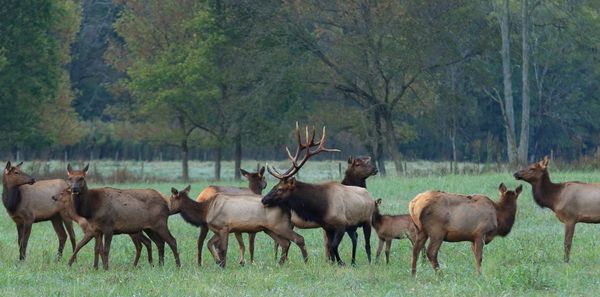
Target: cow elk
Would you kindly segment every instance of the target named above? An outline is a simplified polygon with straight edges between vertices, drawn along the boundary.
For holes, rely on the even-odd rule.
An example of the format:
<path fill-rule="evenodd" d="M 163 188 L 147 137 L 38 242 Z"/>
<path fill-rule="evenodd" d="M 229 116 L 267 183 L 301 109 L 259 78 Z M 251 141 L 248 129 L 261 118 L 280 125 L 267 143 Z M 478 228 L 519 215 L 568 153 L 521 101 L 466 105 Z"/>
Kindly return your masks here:
<path fill-rule="evenodd" d="M 376 262 L 379 262 L 380 255 L 384 244 L 386 245 L 385 255 L 386 257 L 386 264 L 389 264 L 389 259 L 391 244 L 393 239 L 402 239 L 407 238 L 413 246 L 416 242 L 417 234 L 417 229 L 409 214 L 393 215 L 381 215 L 379 208 L 383 200 L 378 198 L 375 202 L 375 210 L 372 216 L 372 225 L 376 232 L 379 239 L 379 242 L 376 255 Z"/>
<path fill-rule="evenodd" d="M 523 180 L 531 184 L 534 202 L 543 208 L 550 208 L 555 214 L 559 221 L 565 225 L 564 251 L 564 262 L 569 262 L 571 247 L 576 224 L 580 222 L 585 223 L 600 223 L 600 184 L 596 183 L 568 182 L 556 183 L 552 183 L 548 170 L 549 159 L 546 155 L 544 159 L 536 163 L 531 164 L 526 168 L 515 173 L 514 176 L 517 180 Z"/>
<path fill-rule="evenodd" d="M 305 247 L 304 238 L 292 230 L 289 213 L 277 207 L 269 208 L 263 206 L 258 195 L 250 194 L 240 194 L 236 195 L 220 193 L 205 201 L 197 202 L 189 198 L 190 185 L 183 190 L 179 191 L 173 187 L 170 202 L 171 213 L 180 213 L 185 221 L 196 226 L 206 226 L 219 236 L 212 238 L 207 245 L 220 266 L 225 268 L 229 233 L 237 233 L 258 232 L 263 231 L 281 244 L 284 251 L 280 260 L 281 265 L 287 260 L 287 252 L 291 241 L 299 246 L 305 261 L 308 261 L 308 254 Z M 212 248 L 218 241 L 219 251 L 217 252 Z"/>
<path fill-rule="evenodd" d="M 53 196 L 53 200 L 63 203 L 65 209 L 68 215 L 79 224 L 85 235 L 83 236 L 90 236 L 96 238 L 100 236 L 100 232 L 94 228 L 95 226 L 91 224 L 83 217 L 77 214 L 72 198 L 72 196 L 70 188 L 66 188 L 62 193 Z M 129 234 L 135 247 L 136 251 L 133 265 L 137 266 L 141 255 L 142 245 L 146 247 L 148 255 L 148 262 L 152 265 L 152 248 L 150 239 L 144 236 L 142 232 L 134 234 Z M 98 258 L 100 254 L 100 250 L 96 249 L 94 253 L 94 267 L 98 268 Z"/>
<path fill-rule="evenodd" d="M 329 251 L 330 260 L 337 261 L 340 266 L 344 264 L 339 255 L 338 248 L 344 233 L 348 227 L 361 226 L 365 229 L 365 238 L 367 245 L 370 241 L 371 219 L 374 208 L 374 204 L 370 195 L 364 188 L 352 186 L 345 186 L 337 182 L 331 182 L 323 184 L 311 184 L 298 181 L 293 177 L 306 162 L 311 157 L 321 152 L 335 152 L 340 150 L 324 148 L 326 132 L 324 127 L 321 140 L 315 143 L 315 129 L 313 128 L 311 138 L 306 127 L 306 140 L 304 144 L 297 124 L 296 127 L 296 134 L 298 145 L 295 155 L 291 154 L 290 149 L 285 148 L 293 166 L 282 174 L 274 168 L 267 166 L 269 173 L 280 180 L 262 200 L 263 204 L 270 207 L 279 207 L 291 211 L 293 226 L 304 229 L 322 227 L 326 233 L 326 246 Z M 367 254 L 370 262 L 370 249 L 367 249 Z M 303 158 L 299 160 L 301 152 L 305 152 Z"/>
<path fill-rule="evenodd" d="M 436 272 L 439 268 L 437 257 L 439 249 L 443 241 L 450 242 L 471 241 L 475 259 L 477 274 L 480 275 L 480 268 L 482 260 L 483 245 L 491 242 L 495 236 L 505 236 L 509 234 L 514 224 L 517 206 L 517 199 L 522 190 L 521 184 L 513 191 L 508 191 L 503 183 L 499 185 L 500 201 L 497 203 L 485 196 L 479 195 L 463 195 L 434 191 L 425 192 L 417 195 L 409 204 L 409 212 L 418 230 L 417 241 L 413 248 L 411 263 L 411 271 L 414 276 L 416 272 L 416 264 L 419 252 L 429 237 L 429 244 L 427 248 L 427 256 Z"/>
<path fill-rule="evenodd" d="M 197 202 L 201 202 L 210 200 L 219 193 L 232 194 L 255 194 L 260 195 L 267 185 L 264 174 L 265 172 L 265 167 L 261 167 L 256 173 L 249 172 L 243 169 L 240 169 L 243 176 L 247 179 L 249 184 L 247 188 L 216 186 L 211 185 L 207 187 L 200 193 L 196 199 Z M 202 250 L 203 244 L 208 232 L 208 226 L 200 226 L 201 231 L 198 240 L 198 252 L 197 261 L 198 265 L 202 265 Z M 240 263 L 242 266 L 245 262 L 244 258 L 245 250 L 242 234 L 236 232 L 235 236 L 238 242 L 240 249 Z M 249 232 L 249 240 L 250 262 L 254 263 L 254 246 L 256 233 L 252 232 Z M 218 246 L 218 242 L 216 238 L 214 239 L 208 240 Z M 254 199 L 260 199 L 253 196 Z"/>
<path fill-rule="evenodd" d="M 85 179 L 89 164 L 82 170 L 73 170 L 69 164 L 67 168 L 68 177 L 71 184 L 72 200 L 76 214 L 86 219 L 96 233 L 96 250 L 101 250 L 103 266 L 106 271 L 109 267 L 108 262 L 112 238 L 114 234 L 136 234 L 144 231 L 157 245 L 159 253 L 159 264 L 162 265 L 164 261 L 164 241 L 171 247 L 177 267 L 181 266 L 177 247 L 177 242 L 168 229 L 169 208 L 167 199 L 157 191 L 150 189 L 128 189 L 124 190 L 107 187 L 94 189 L 88 189 Z M 69 264 L 72 264 L 79 250 L 93 238 L 94 234 L 86 233 L 84 237 L 77 245 Z"/>
<path fill-rule="evenodd" d="M 69 217 L 61 213 L 62 206 L 58 203 L 52 200 L 52 196 L 61 192 L 68 185 L 64 180 L 58 179 L 37 181 L 33 178 L 21 170 L 22 162 L 13 167 L 9 160 L 6 165 L 3 175 L 3 186 L 2 201 L 9 215 L 16 225 L 19 249 L 19 259 L 23 261 L 26 257 L 26 251 L 33 224 L 39 222 L 50 220 L 59 239 L 59 245 L 57 253 L 57 258 L 61 257 L 67 237 L 63 224 L 68 233 L 73 250 L 75 247 L 75 235 L 73 230 L 72 221 Z"/>

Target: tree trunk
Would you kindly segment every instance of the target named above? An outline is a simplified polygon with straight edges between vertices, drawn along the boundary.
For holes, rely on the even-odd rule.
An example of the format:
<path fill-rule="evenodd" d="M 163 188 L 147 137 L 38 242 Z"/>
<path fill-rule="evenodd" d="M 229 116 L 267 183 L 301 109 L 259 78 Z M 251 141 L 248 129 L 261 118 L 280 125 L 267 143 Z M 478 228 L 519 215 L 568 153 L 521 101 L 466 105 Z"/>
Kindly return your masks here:
<path fill-rule="evenodd" d="M 379 112 L 375 112 L 374 115 L 375 137 L 374 156 L 373 156 L 377 163 L 377 165 L 380 176 L 386 176 L 385 158 L 383 150 L 384 142 L 382 130 L 381 120 L 381 116 Z"/>
<path fill-rule="evenodd" d="M 522 0 L 522 104 L 521 127 L 518 156 L 519 156 L 518 164 L 520 168 L 527 166 L 528 160 L 529 129 L 530 111 L 530 97 L 529 74 L 529 56 L 530 52 L 529 47 L 529 23 L 528 0 Z"/>
<path fill-rule="evenodd" d="M 188 142 L 187 138 L 184 138 L 181 143 L 181 149 L 182 169 L 182 176 L 184 183 L 188 183 L 189 181 L 189 166 L 188 162 L 189 154 Z"/>
<path fill-rule="evenodd" d="M 221 166 L 222 154 L 222 150 L 223 150 L 221 146 L 219 146 L 216 150 L 214 173 L 215 176 L 215 180 L 220 180 L 221 174 Z"/>
<path fill-rule="evenodd" d="M 507 151 L 509 162 L 512 166 L 518 161 L 518 154 L 516 145 L 515 126 L 514 108 L 512 90 L 512 79 L 510 55 L 510 41 L 509 4 L 509 0 L 503 0 L 502 15 L 500 19 L 500 23 L 502 44 L 501 51 L 503 74 L 504 96 L 504 117 L 507 141 Z"/>
<path fill-rule="evenodd" d="M 454 165 L 453 169 L 451 173 L 458 173 L 457 164 L 457 157 L 456 138 L 456 133 L 457 129 L 456 125 L 456 120 L 453 120 L 450 135 L 451 144 L 452 148 L 452 160 Z"/>
<path fill-rule="evenodd" d="M 235 180 L 240 180 L 241 178 L 241 173 L 240 168 L 241 170 L 242 149 L 242 139 L 241 134 L 239 131 L 235 137 L 235 150 L 234 154 L 235 172 L 234 177 L 235 175 Z"/>
<path fill-rule="evenodd" d="M 385 132 L 386 140 L 390 154 L 394 163 L 396 168 L 396 172 L 397 176 L 402 176 L 402 157 L 397 147 L 398 141 L 396 136 L 391 114 L 390 114 L 389 110 L 383 111 L 383 119 L 385 123 L 386 127 Z"/>

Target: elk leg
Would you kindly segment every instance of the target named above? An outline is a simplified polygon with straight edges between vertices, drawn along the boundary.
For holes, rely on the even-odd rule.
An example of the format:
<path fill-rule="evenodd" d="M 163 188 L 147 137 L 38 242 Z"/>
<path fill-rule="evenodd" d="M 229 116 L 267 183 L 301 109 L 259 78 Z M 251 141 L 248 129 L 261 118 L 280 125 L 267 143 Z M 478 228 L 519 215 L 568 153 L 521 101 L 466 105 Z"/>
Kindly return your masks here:
<path fill-rule="evenodd" d="M 83 238 L 81 240 L 76 246 L 75 250 L 74 250 L 72 255 L 69 261 L 68 265 L 71 266 L 74 262 L 80 249 L 84 246 L 94 237 L 93 234 L 89 233 L 85 233 Z"/>
<path fill-rule="evenodd" d="M 351 263 L 352 265 L 356 265 L 356 260 L 355 262 L 356 254 L 356 249 L 358 236 L 357 231 L 357 227 L 348 227 L 346 230 L 346 232 L 349 236 L 351 240 L 352 244 L 352 258 Z"/>
<path fill-rule="evenodd" d="M 207 248 L 208 248 L 213 258 L 217 265 L 220 265 L 221 258 L 220 257 L 218 249 L 215 247 L 216 245 L 219 241 L 219 237 L 217 233 L 214 233 L 212 237 L 209 240 L 207 244 Z"/>
<path fill-rule="evenodd" d="M 333 233 L 323 230 L 324 241 L 325 249 L 325 255 L 326 259 L 330 259 L 333 262 L 336 260 L 331 258 L 333 257 L 330 252 L 331 246 L 331 242 L 333 239 Z"/>
<path fill-rule="evenodd" d="M 269 230 L 265 230 L 264 232 L 268 235 L 276 242 L 280 245 L 282 249 L 282 253 L 281 258 L 279 261 L 280 265 L 284 264 L 288 257 L 290 242 L 289 240 L 285 239 L 284 238 L 277 235 L 273 232 Z"/>
<path fill-rule="evenodd" d="M 572 240 L 574 235 L 575 227 L 576 222 L 568 222 L 566 223 L 565 224 L 565 229 L 564 250 L 564 262 L 567 263 L 569 262 L 571 248 L 572 244 Z"/>
<path fill-rule="evenodd" d="M 200 266 L 202 265 L 202 250 L 205 239 L 208 233 L 208 227 L 205 226 L 201 226 L 199 236 L 197 242 L 197 265 Z"/>
<path fill-rule="evenodd" d="M 256 233 L 254 232 L 250 232 L 252 233 L 248 233 L 249 240 L 249 244 L 250 260 L 251 264 L 255 263 L 254 262 L 254 249 L 255 239 Z"/>
<path fill-rule="evenodd" d="M 61 258 L 67 238 L 67 234 L 64 229 L 61 218 L 57 216 L 56 216 L 51 219 L 51 221 L 52 225 L 57 235 L 59 241 L 58 252 L 57 250 L 56 260 L 58 260 Z"/>
<path fill-rule="evenodd" d="M 297 233 L 291 228 L 287 225 L 284 227 L 278 228 L 274 230 L 270 230 L 272 231 L 280 237 L 287 240 L 295 243 L 300 249 L 305 263 L 308 262 L 308 254 L 303 236 Z M 287 253 L 286 256 L 287 258 Z"/>
<path fill-rule="evenodd" d="M 333 239 L 331 243 L 331 247 L 330 252 L 335 258 L 338 263 L 338 265 L 342 266 L 346 264 L 341 260 L 341 259 L 338 248 L 345 232 L 345 230 L 344 229 L 338 230 L 340 229 L 336 230 L 335 229 Z"/>
<path fill-rule="evenodd" d="M 234 233 L 234 234 L 238 242 L 240 251 L 240 259 L 239 264 L 243 266 L 245 263 L 244 257 L 245 251 L 245 245 L 243 241 L 243 237 L 241 233 L 238 232 Z"/>
<path fill-rule="evenodd" d="M 104 270 L 108 270 L 109 266 L 109 255 L 111 243 L 113 235 L 112 230 L 111 230 L 107 232 L 104 232 L 104 244 L 102 256 L 103 260 L 103 264 Z"/>
<path fill-rule="evenodd" d="M 434 270 L 437 271 L 439 270 L 439 263 L 437 257 L 439 249 L 440 248 L 443 241 L 443 237 L 431 237 L 430 240 L 429 244 L 427 248 L 427 256 L 429 259 L 431 263 Z"/>
<path fill-rule="evenodd" d="M 386 248 L 385 252 L 386 258 L 386 264 L 389 264 L 389 259 L 391 246 L 392 240 L 390 239 L 386 241 Z"/>
<path fill-rule="evenodd" d="M 157 247 L 159 259 L 159 264 L 160 266 L 164 265 L 164 240 L 157 234 L 152 230 L 150 229 L 144 229 L 144 231 L 156 245 Z"/>
<path fill-rule="evenodd" d="M 26 257 L 26 251 L 29 237 L 31 233 L 32 225 L 31 223 L 25 223 L 24 225 L 23 223 L 22 237 L 20 243 L 20 261 L 24 261 Z"/>
<path fill-rule="evenodd" d="M 20 249 L 21 240 L 22 242 L 23 230 L 23 224 L 17 223 L 16 223 L 18 242 L 17 240 L 17 244 L 19 247 Z"/>
<path fill-rule="evenodd" d="M 72 246 L 72 250 L 75 250 L 76 244 L 76 238 L 75 233 L 73 227 L 73 221 L 71 220 L 64 220 L 63 218 L 63 223 L 66 230 L 68 234 L 71 245 Z"/>
<path fill-rule="evenodd" d="M 98 269 L 99 257 L 102 253 L 103 249 L 102 240 L 102 235 L 99 233 L 95 235 L 95 240 L 94 255 L 94 259 L 93 266 L 96 271 Z M 104 264 L 104 257 L 103 259 L 102 258 Z"/>
<path fill-rule="evenodd" d="M 220 262 L 219 267 L 220 265 L 223 269 L 224 268 L 226 267 L 226 263 L 228 244 L 229 230 L 226 228 L 224 228 L 219 231 L 219 242 Z"/>
<path fill-rule="evenodd" d="M 167 224 L 164 224 L 157 230 L 156 231 L 163 241 L 166 241 L 173 253 L 175 261 L 177 267 L 181 267 L 180 259 L 177 247 L 177 243 L 175 238 L 172 235 L 166 225 Z"/>
<path fill-rule="evenodd" d="M 477 237 L 479 238 L 475 238 L 474 242 L 472 243 L 472 247 L 474 254 L 477 274 L 480 276 L 481 274 L 481 264 L 482 260 L 483 244 L 483 238 L 481 237 Z"/>
<path fill-rule="evenodd" d="M 371 247 L 370 243 L 371 231 L 372 231 L 370 223 L 366 223 L 362 226 L 365 239 L 365 248 L 367 255 L 369 265 L 371 262 Z"/>
<path fill-rule="evenodd" d="M 378 249 L 377 247 L 376 258 L 376 263 L 379 263 L 380 257 L 380 255 L 382 251 L 385 240 L 381 238 L 379 238 Z"/>
<path fill-rule="evenodd" d="M 416 266 L 418 259 L 419 253 L 424 247 L 426 241 L 427 241 L 428 237 L 426 233 L 424 232 L 419 232 L 416 237 L 416 241 L 413 247 L 411 261 L 411 273 L 414 277 L 416 273 Z"/>
<path fill-rule="evenodd" d="M 277 259 L 278 253 L 279 244 L 276 240 L 274 243 L 274 249 L 275 259 Z"/>
<path fill-rule="evenodd" d="M 138 234 L 129 234 L 130 237 L 135 247 L 136 252 L 135 254 L 133 266 L 136 267 L 139 261 L 140 255 L 141 257 L 141 252 L 142 246 L 141 241 L 137 235 Z"/>
<path fill-rule="evenodd" d="M 149 264 L 152 264 L 153 260 L 152 251 L 152 243 L 150 239 L 144 235 L 142 234 L 144 233 L 140 232 L 138 233 L 142 244 L 146 247 L 147 252 L 148 256 L 147 256 Z"/>

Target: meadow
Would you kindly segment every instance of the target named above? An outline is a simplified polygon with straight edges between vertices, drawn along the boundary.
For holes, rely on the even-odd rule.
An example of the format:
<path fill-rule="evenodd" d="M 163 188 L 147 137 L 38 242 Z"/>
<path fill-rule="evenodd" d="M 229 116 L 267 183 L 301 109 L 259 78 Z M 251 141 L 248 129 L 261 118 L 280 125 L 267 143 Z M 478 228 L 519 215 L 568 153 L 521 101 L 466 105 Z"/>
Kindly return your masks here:
<path fill-rule="evenodd" d="M 272 240 L 264 234 L 258 234 L 254 264 L 238 265 L 237 261 L 239 254 L 237 242 L 230 237 L 228 265 L 224 270 L 214 264 L 208 251 L 203 251 L 203 267 L 196 266 L 196 241 L 199 229 L 184 222 L 178 214 L 169 219 L 170 229 L 177 240 L 183 267 L 176 269 L 171 251 L 166 249 L 164 267 L 152 266 L 147 263 L 145 249 L 137 269 L 131 265 L 135 251 L 128 236 L 116 236 L 113 240 L 110 271 L 92 269 L 93 244 L 89 244 L 82 251 L 73 267 L 68 267 L 66 263 L 71 254 L 70 247 L 66 248 L 62 261 L 55 261 L 57 239 L 49 222 L 34 224 L 25 262 L 19 262 L 15 226 L 5 212 L 0 216 L 0 285 L 2 296 L 74 296 L 86 295 L 109 296 L 316 296 L 392 296 L 405 295 L 428 296 L 456 295 L 465 296 L 572 295 L 596 295 L 600 288 L 600 252 L 597 246 L 598 225 L 577 224 L 570 264 L 563 263 L 563 226 L 550 210 L 540 208 L 532 201 L 530 185 L 520 181 L 524 186 L 524 193 L 519 196 L 517 218 L 513 230 L 506 238 L 497 238 L 484 249 L 481 278 L 476 276 L 473 257 L 469 243 L 444 243 L 439 254 L 442 272 L 436 275 L 427 261 L 420 259 L 416 279 L 410 276 L 410 262 L 411 244 L 406 240 L 393 242 L 390 263 L 368 264 L 364 250 L 364 238 L 360 231 L 357 266 L 340 266 L 327 263 L 324 258 L 322 231 L 317 229 L 298 231 L 306 240 L 310 258 L 308 264 L 303 263 L 299 249 L 294 244 L 290 249 L 290 260 L 281 267 L 274 258 Z M 497 200 L 499 183 L 503 182 L 512 190 L 519 184 L 509 173 L 487 173 L 478 175 L 459 175 L 370 178 L 367 186 L 373 198 L 383 198 L 382 213 L 406 213 L 408 202 L 418 193 L 430 189 L 462 193 L 481 193 Z M 583 181 L 600 181 L 600 172 L 558 172 L 550 166 L 552 181 L 578 180 Z M 172 186 L 181 189 L 185 184 L 162 182 L 158 183 L 132 183 L 112 185 L 123 188 L 154 188 L 167 195 Z M 343 240 L 340 253 L 347 263 L 350 259 L 350 242 L 347 236 Z M 197 181 L 192 183 L 192 196 L 197 195 L 209 182 Z M 371 243 L 374 257 L 377 246 L 376 236 L 372 236 Z M 276 181 L 269 176 L 267 191 Z M 234 184 L 242 186 L 241 182 L 226 181 L 218 184 Z M 319 177 L 311 176 L 307 180 L 322 181 Z M 81 238 L 81 232 L 76 225 L 77 235 Z M 90 187 L 102 186 L 91 182 Z M 154 246 L 155 262 L 157 257 Z"/>

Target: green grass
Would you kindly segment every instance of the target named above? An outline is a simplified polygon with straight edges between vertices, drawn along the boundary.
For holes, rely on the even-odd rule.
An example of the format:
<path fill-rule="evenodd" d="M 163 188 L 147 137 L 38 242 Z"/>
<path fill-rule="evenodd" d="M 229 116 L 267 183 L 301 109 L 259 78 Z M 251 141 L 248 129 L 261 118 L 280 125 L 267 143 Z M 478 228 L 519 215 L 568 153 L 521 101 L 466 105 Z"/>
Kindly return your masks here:
<path fill-rule="evenodd" d="M 420 262 L 416 279 L 410 276 L 410 245 L 408 241 L 395 241 L 392 246 L 391 264 L 367 264 L 362 233 L 359 238 L 358 265 L 342 267 L 326 263 L 323 254 L 322 232 L 316 229 L 298 231 L 305 237 L 310 257 L 309 263 L 305 265 L 296 246 L 291 247 L 289 262 L 280 267 L 274 259 L 272 240 L 263 234 L 257 234 L 256 263 L 242 267 L 236 263 L 239 253 L 234 237 L 230 237 L 229 261 L 227 269 L 221 269 L 214 265 L 208 252 L 204 251 L 204 266 L 196 267 L 195 260 L 198 229 L 186 223 L 177 215 L 170 218 L 169 223 L 172 232 L 177 239 L 183 267 L 176 269 L 171 251 L 167 248 L 164 267 L 152 267 L 145 260 L 145 251 L 139 268 L 132 267 L 134 251 L 132 243 L 127 236 L 117 236 L 113 241 L 110 260 L 111 268 L 109 272 L 92 270 L 92 243 L 85 247 L 73 267 L 69 268 L 65 261 L 70 255 L 70 247 L 61 262 L 54 261 L 57 240 L 49 222 L 35 224 L 29 242 L 28 257 L 25 263 L 19 263 L 14 224 L 6 214 L 0 216 L 0 286 L 2 296 L 60 296 L 65 295 L 134 296 L 213 296 L 346 296 L 447 295 L 470 296 L 560 295 L 596 295 L 600 288 L 600 252 L 597 245 L 598 225 L 578 224 L 569 265 L 562 262 L 563 226 L 550 210 L 542 210 L 533 203 L 529 185 L 525 185 L 525 190 L 519 199 L 517 219 L 511 234 L 505 238 L 497 238 L 485 248 L 481 278 L 475 275 L 474 262 L 469 243 L 443 243 L 439 257 L 443 274 L 436 275 L 429 264 Z M 487 174 L 478 176 L 456 176 L 401 178 L 374 178 L 369 181 L 369 190 L 374 198 L 383 198 L 382 210 L 386 213 L 406 213 L 408 203 L 417 193 L 430 189 L 464 193 L 483 193 L 497 200 L 497 186 L 504 181 L 511 190 L 518 184 L 507 174 Z M 565 172 L 552 174 L 554 181 L 573 180 L 589 181 L 598 180 L 599 172 Z M 134 184 L 118 185 L 123 188 L 153 187 L 167 194 L 172 184 Z M 346 236 L 340 252 L 345 261 L 350 262 L 350 242 Z M 196 195 L 206 184 L 194 182 L 191 194 Z M 374 254 L 378 245 L 374 235 L 371 240 Z M 269 188 L 274 184 L 271 178 Z"/>

